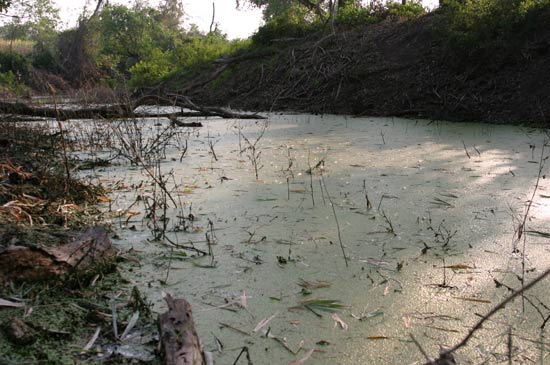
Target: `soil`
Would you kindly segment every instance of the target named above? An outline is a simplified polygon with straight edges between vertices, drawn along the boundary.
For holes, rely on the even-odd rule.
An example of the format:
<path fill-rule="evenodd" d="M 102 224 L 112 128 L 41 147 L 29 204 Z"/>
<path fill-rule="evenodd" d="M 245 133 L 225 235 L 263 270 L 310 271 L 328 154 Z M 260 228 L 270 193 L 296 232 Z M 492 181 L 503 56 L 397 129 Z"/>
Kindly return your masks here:
<path fill-rule="evenodd" d="M 550 11 L 546 10 L 519 31 L 509 36 L 464 48 L 452 44 L 436 32 L 444 18 L 432 13 L 413 21 L 388 20 L 378 24 L 347 30 L 340 30 L 333 34 L 320 34 L 292 40 L 274 42 L 272 48 L 259 52 L 253 57 L 237 57 L 216 80 L 187 94 L 200 104 L 223 105 L 247 110 L 292 111 L 380 116 L 404 116 L 457 121 L 476 121 L 547 126 L 550 112 Z M 168 88 L 187 91 L 179 79 Z M 211 69 L 200 77 L 206 79 L 212 75 Z M 196 78 L 184 84 L 200 84 Z"/>

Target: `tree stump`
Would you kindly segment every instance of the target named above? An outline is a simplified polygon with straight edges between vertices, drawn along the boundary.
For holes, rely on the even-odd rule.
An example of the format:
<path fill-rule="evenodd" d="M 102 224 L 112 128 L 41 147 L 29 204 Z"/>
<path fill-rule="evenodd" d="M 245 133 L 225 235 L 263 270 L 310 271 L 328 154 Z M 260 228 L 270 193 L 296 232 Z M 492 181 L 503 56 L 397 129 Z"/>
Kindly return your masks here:
<path fill-rule="evenodd" d="M 159 316 L 160 339 L 166 365 L 204 365 L 205 361 L 203 355 L 202 347 L 194 326 L 191 305 L 184 299 L 175 299 L 168 293 L 165 298 L 168 305 L 169 310 Z"/>

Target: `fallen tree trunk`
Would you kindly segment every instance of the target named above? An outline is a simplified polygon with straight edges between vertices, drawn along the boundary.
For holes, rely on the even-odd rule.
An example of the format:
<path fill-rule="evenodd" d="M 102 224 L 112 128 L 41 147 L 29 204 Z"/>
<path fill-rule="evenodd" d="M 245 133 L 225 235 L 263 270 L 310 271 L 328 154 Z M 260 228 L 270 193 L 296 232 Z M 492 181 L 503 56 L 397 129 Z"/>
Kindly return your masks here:
<path fill-rule="evenodd" d="M 160 337 L 161 345 L 166 365 L 201 365 L 205 364 L 201 343 L 195 329 L 192 314 L 191 305 L 184 299 L 175 299 L 168 293 L 165 298 L 168 305 L 169 310 L 159 316 Z"/>
<path fill-rule="evenodd" d="M 18 102 L 11 103 L 7 102 L 0 102 L 0 113 L 5 114 L 11 114 L 28 116 L 52 118 L 61 120 L 78 119 L 91 119 L 146 118 L 167 117 L 171 115 L 186 117 L 219 117 L 229 119 L 266 119 L 266 117 L 256 114 L 236 113 L 220 108 L 199 106 L 192 102 L 186 97 L 179 95 L 172 95 L 173 99 L 149 95 L 140 98 L 128 104 L 117 104 L 88 108 L 77 108 L 73 109 L 32 106 L 24 103 Z M 137 113 L 134 111 L 138 106 L 151 105 L 164 105 L 177 106 L 183 109 L 188 109 L 192 111 L 182 111 L 178 113 L 162 113 L 158 114 L 148 113 Z"/>
<path fill-rule="evenodd" d="M 0 102 L 0 113 L 21 115 L 39 117 L 53 118 L 62 120 L 75 119 L 81 119 L 104 118 L 109 119 L 114 118 L 127 117 L 132 115 L 132 111 L 125 104 L 118 104 L 110 106 L 105 106 L 92 108 L 70 109 L 31 106 L 20 102 L 11 103 L 7 102 Z"/>
<path fill-rule="evenodd" d="M 32 246 L 34 247 L 14 245 L 8 246 L 0 255 L 0 279 L 9 280 L 41 280 L 84 271 L 96 265 L 104 263 L 113 258 L 116 253 L 105 229 L 98 227 L 91 227 L 71 242 L 51 247 Z"/>

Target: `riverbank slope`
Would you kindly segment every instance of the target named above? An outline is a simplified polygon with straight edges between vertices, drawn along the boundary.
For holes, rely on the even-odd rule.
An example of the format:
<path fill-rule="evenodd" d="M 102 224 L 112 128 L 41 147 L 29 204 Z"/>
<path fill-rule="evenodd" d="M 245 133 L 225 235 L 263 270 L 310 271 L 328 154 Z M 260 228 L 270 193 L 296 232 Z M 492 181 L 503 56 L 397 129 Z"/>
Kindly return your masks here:
<path fill-rule="evenodd" d="M 462 32 L 460 28 L 447 24 L 450 16 L 439 11 L 411 20 L 388 19 L 380 23 L 329 32 L 312 34 L 301 38 L 273 39 L 239 57 L 220 59 L 202 73 L 170 80 L 167 87 L 171 91 L 183 91 L 198 103 L 227 106 L 249 110 L 298 111 L 303 112 L 363 115 L 419 117 L 457 121 L 476 121 L 547 126 L 550 115 L 550 9 L 542 7 L 530 13 L 520 21 L 503 30 L 496 26 Z"/>

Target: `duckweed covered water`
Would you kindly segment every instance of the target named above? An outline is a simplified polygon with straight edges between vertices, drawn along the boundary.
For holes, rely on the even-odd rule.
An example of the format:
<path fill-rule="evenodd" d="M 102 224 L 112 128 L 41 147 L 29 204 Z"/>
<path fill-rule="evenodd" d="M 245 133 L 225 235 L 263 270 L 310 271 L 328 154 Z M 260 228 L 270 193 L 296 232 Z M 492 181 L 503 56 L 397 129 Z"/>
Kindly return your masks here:
<path fill-rule="evenodd" d="M 146 201 L 160 190 L 141 166 L 132 166 L 121 158 L 116 165 L 89 173 L 112 189 L 105 207 L 120 239 L 115 242 L 121 252 L 140 261 L 124 265 L 125 274 L 154 304 L 154 311 L 164 312 L 163 291 L 185 298 L 193 305 L 196 327 L 206 349 L 214 352 L 217 364 L 232 364 L 245 345 L 254 364 L 285 364 L 311 356 L 305 363 L 326 364 L 407 364 L 427 361 L 408 335 L 412 333 L 426 352 L 435 358 L 441 346 L 455 345 L 483 315 L 521 285 L 524 261 L 526 282 L 548 268 L 548 239 L 543 233 L 550 232 L 550 188 L 546 179 L 541 178 L 526 225 L 525 261 L 522 254 L 524 241 L 514 239 L 536 185 L 544 136 L 543 131 L 518 127 L 382 118 L 270 114 L 266 131 L 256 144 L 260 179 L 256 180 L 249 148 L 263 131 L 264 122 L 211 119 L 199 119 L 205 127 L 186 131 L 187 151 L 181 160 L 184 138 L 171 140 L 159 165 L 167 183 L 177 206 L 168 200 L 166 237 L 177 245 L 153 240 Z M 549 283 L 543 282 L 528 293 L 527 302 L 517 299 L 486 324 L 457 355 L 461 363 L 506 362 L 510 330 L 514 362 L 539 361 L 548 354 L 540 342 L 540 327 L 550 312 Z M 145 135 L 165 129 L 168 119 L 140 120 Z M 204 257 L 176 246 L 191 246 L 214 255 Z M 344 308 L 324 308 L 318 300 L 336 301 Z M 268 317 L 272 319 L 260 329 L 258 324 Z M 348 261 L 345 265 L 340 239 Z M 238 363 L 247 363 L 244 354 Z"/>

